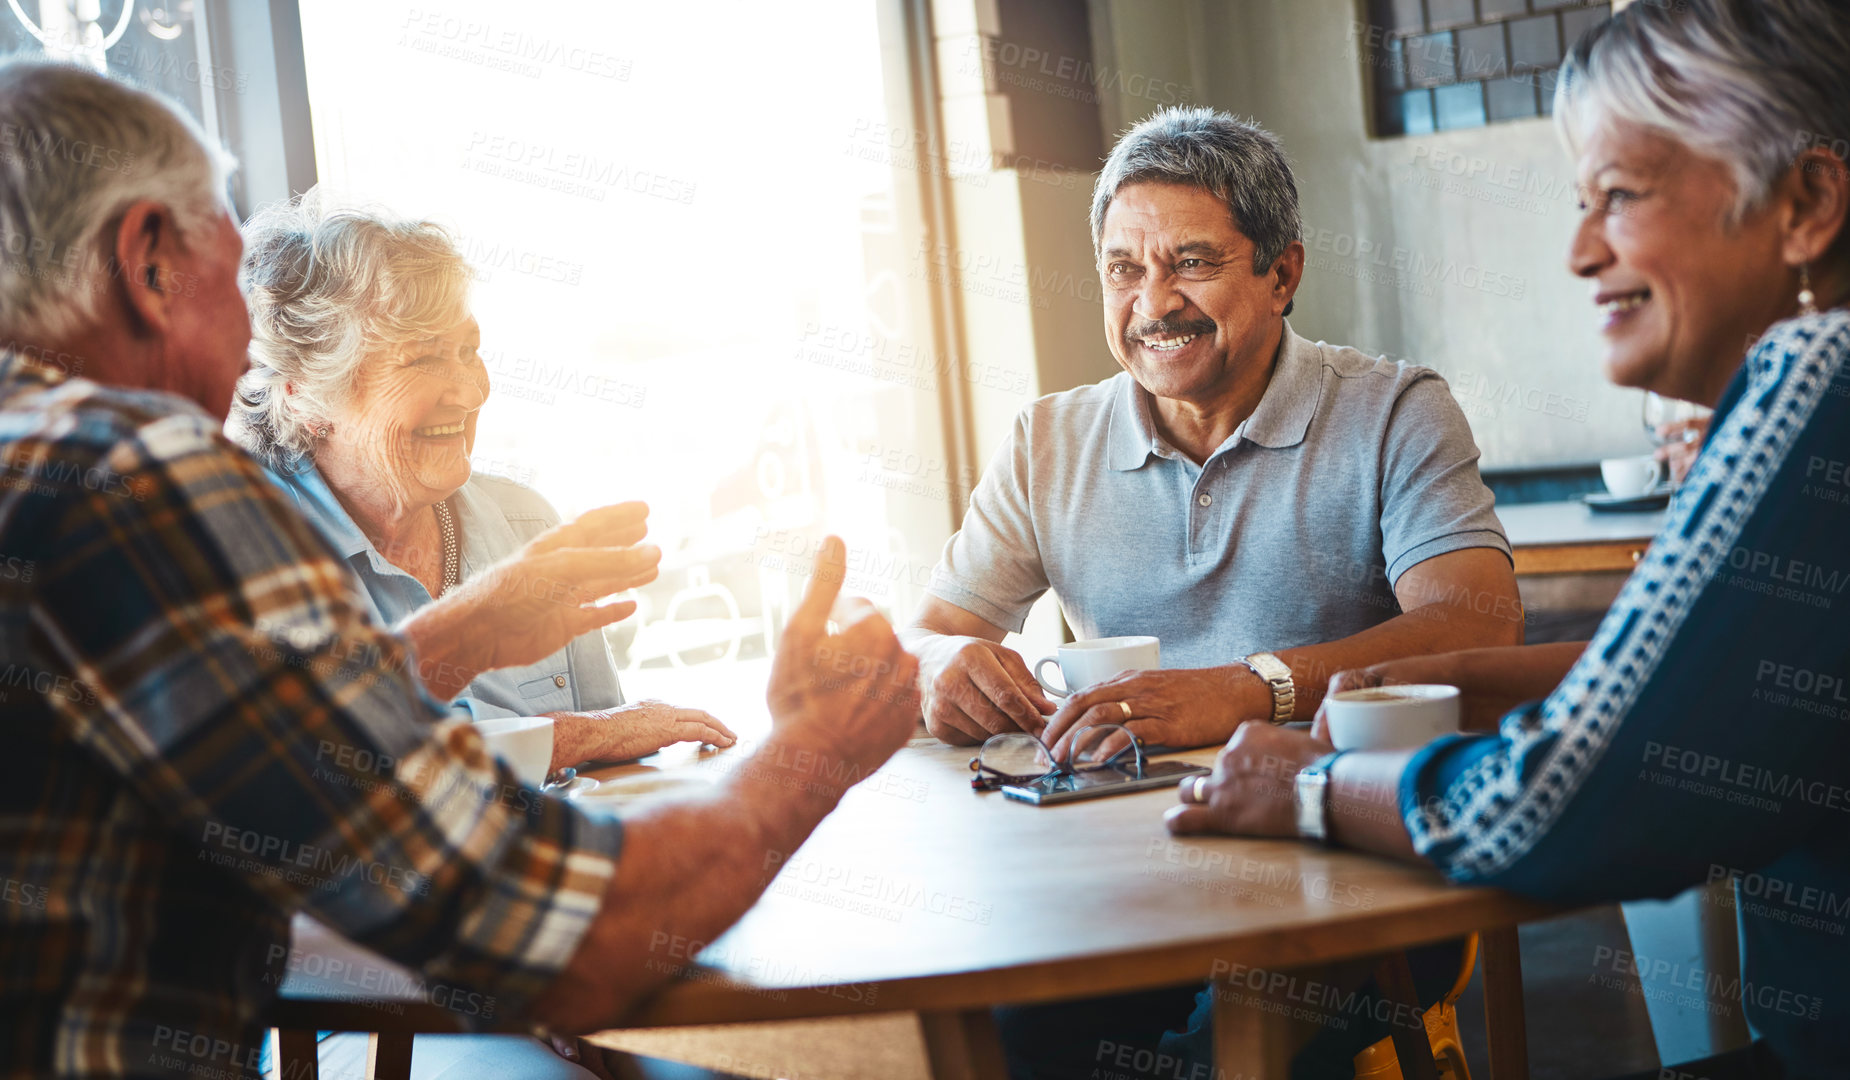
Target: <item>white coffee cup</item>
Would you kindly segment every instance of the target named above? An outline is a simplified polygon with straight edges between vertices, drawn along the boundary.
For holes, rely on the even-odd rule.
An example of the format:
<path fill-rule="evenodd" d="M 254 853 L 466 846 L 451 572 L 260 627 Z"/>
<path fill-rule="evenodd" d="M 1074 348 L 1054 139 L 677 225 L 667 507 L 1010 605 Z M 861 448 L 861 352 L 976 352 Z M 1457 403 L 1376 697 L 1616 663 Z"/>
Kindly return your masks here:
<path fill-rule="evenodd" d="M 1608 490 L 1612 495 L 1623 498 L 1641 496 L 1657 487 L 1664 478 L 1664 464 L 1650 455 L 1643 456 L 1607 459 L 1600 463 L 1601 475 Z"/>
<path fill-rule="evenodd" d="M 505 717 L 474 721 L 474 725 L 483 738 L 490 753 L 508 761 L 520 782 L 537 787 L 543 783 L 549 770 L 554 744 L 554 720 L 548 717 Z"/>
<path fill-rule="evenodd" d="M 1339 750 L 1380 750 L 1416 748 L 1461 728 L 1461 707 L 1458 687 L 1446 685 L 1392 685 L 1343 691 L 1327 696 L 1324 702 L 1332 744 Z"/>
<path fill-rule="evenodd" d="M 1160 639 L 1150 636 L 1121 636 L 1077 642 L 1060 646 L 1056 656 L 1043 657 L 1032 666 L 1036 680 L 1050 695 L 1062 697 L 1125 671 L 1160 669 Z M 1062 675 L 1063 688 L 1049 684 L 1043 673 L 1044 666 L 1057 662 Z"/>

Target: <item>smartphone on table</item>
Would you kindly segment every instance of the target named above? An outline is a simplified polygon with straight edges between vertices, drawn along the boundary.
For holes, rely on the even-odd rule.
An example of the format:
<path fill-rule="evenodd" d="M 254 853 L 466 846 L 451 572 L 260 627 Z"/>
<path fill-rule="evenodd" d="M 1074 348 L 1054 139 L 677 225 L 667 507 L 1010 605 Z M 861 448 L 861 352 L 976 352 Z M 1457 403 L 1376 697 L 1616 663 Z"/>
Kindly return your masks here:
<path fill-rule="evenodd" d="M 1005 797 L 1037 805 L 1049 805 L 1175 786 L 1184 778 L 1212 773 L 1208 766 L 1177 761 L 1146 762 L 1139 777 L 1134 768 L 1124 769 L 1111 765 L 1046 776 L 1029 784 L 1005 785 L 1001 789 Z"/>

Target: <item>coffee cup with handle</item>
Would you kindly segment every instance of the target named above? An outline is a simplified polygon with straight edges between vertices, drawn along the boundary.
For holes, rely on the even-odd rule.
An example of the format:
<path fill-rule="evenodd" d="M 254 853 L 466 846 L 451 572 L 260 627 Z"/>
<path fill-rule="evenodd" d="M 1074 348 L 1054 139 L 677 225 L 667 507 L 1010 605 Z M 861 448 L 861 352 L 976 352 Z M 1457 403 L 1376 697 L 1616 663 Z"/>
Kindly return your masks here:
<path fill-rule="evenodd" d="M 1416 748 L 1446 734 L 1461 730 L 1461 694 L 1456 686 L 1429 684 L 1409 684 L 1372 687 L 1342 691 L 1327 696 L 1324 703 L 1331 743 L 1337 750 L 1386 750 Z"/>
<path fill-rule="evenodd" d="M 1044 690 L 1055 697 L 1062 697 L 1126 671 L 1160 669 L 1160 640 L 1152 636 L 1121 636 L 1082 641 L 1060 646 L 1056 655 L 1041 658 L 1033 666 L 1034 677 Z M 1056 686 L 1049 682 L 1042 671 L 1049 664 L 1058 664 L 1064 686 Z"/>
<path fill-rule="evenodd" d="M 1630 498 L 1644 495 L 1656 489 L 1664 479 L 1664 463 L 1649 455 L 1632 457 L 1605 459 L 1600 464 L 1602 478 L 1609 492 L 1615 497 Z"/>
<path fill-rule="evenodd" d="M 520 783 L 538 787 L 545 781 L 554 748 L 554 720 L 548 716 L 488 718 L 474 721 L 473 725 L 482 736 L 489 752 L 508 761 Z"/>

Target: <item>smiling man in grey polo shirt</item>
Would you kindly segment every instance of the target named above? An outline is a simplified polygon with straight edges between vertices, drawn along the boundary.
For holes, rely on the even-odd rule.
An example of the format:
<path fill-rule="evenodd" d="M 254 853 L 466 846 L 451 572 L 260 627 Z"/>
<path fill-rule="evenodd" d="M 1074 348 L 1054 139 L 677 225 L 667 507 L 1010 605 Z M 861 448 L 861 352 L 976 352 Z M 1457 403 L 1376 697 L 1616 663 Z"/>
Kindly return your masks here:
<path fill-rule="evenodd" d="M 1124 721 L 1150 743 L 1191 747 L 1226 740 L 1245 719 L 1310 719 L 1331 673 L 1402 656 L 1521 641 L 1521 613 L 1506 540 L 1476 466 L 1478 452 L 1463 414 L 1436 373 L 1301 338 L 1285 320 L 1304 267 L 1295 184 L 1279 143 L 1260 128 L 1203 108 L 1171 108 L 1143 121 L 1118 143 L 1099 178 L 1091 211 L 1107 341 L 1124 373 L 1029 404 L 975 492 L 960 532 L 948 543 L 907 640 L 926 673 L 928 728 L 943 740 L 971 744 L 999 731 L 1028 730 L 1055 740 L 1079 722 Z M 1141 633 L 1161 637 L 1165 671 L 1122 675 L 1072 696 L 1056 713 L 1019 656 L 999 643 L 1050 587 L 1079 639 Z"/>
<path fill-rule="evenodd" d="M 921 660 L 929 730 L 945 741 L 974 744 L 995 733 L 1026 729 L 1053 743 L 1079 723 L 1124 722 L 1149 743 L 1193 747 L 1226 740 L 1244 720 L 1310 719 L 1332 674 L 1402 656 L 1521 642 L 1521 611 L 1506 540 L 1476 466 L 1478 452 L 1463 414 L 1436 373 L 1299 338 L 1285 321 L 1304 268 L 1295 182 L 1275 137 L 1228 115 L 1197 108 L 1164 110 L 1131 130 L 1111 153 L 1095 189 L 1091 220 L 1102 285 L 1106 339 L 1124 374 L 1031 403 L 976 489 L 961 531 L 949 541 L 906 642 Z M 1186 988 L 1001 1012 L 1012 1076 L 1087 1076 L 1106 1042 L 1148 1048 L 1187 1019 L 1194 991 Z M 1056 713 L 1019 656 L 999 643 L 1052 588 L 1079 639 L 1143 633 L 1161 637 L 1165 671 L 1123 674 L 1072 695 Z M 1388 1033 L 1365 1022 L 1324 1033 L 1306 1054 L 1345 1073 L 1349 1055 Z M 1456 972 L 1457 952 L 1440 950 L 1413 963 L 1424 1001 L 1435 999 Z M 1206 1036 L 1199 1022 L 1171 1047 L 1185 1057 Z"/>

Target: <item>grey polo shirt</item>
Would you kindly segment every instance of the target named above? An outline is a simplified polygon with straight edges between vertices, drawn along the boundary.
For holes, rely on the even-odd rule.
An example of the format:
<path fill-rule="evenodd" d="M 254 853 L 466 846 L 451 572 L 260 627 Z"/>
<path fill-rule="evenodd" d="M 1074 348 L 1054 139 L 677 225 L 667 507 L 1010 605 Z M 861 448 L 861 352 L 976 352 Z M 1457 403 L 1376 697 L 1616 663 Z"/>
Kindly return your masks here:
<path fill-rule="evenodd" d="M 1010 438 L 980 480 L 960 530 L 947 544 L 926 591 L 1002 627 L 1019 632 L 1033 602 L 1051 587 L 1078 639 L 1150 633 L 1162 639 L 1163 667 L 1217 666 L 1257 651 L 1320 643 L 1352 635 L 1401 613 L 1391 587 L 1408 568 L 1437 555 L 1468 548 L 1510 549 L 1477 468 L 1479 454 L 1462 411 L 1436 372 L 1301 338 L 1286 324 L 1273 376 L 1253 414 L 1199 467 L 1159 437 L 1151 420 L 1152 397 L 1126 374 L 1039 399 L 1020 412 Z"/>

